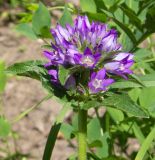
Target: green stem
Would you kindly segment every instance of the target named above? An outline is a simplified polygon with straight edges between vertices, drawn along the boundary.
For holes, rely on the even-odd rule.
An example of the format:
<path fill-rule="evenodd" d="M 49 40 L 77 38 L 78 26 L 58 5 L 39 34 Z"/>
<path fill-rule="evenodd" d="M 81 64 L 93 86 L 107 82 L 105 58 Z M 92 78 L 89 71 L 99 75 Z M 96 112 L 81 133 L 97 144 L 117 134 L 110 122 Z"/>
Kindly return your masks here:
<path fill-rule="evenodd" d="M 66 7 L 64 6 L 57 6 L 53 7 L 49 7 L 48 9 L 49 11 L 56 10 L 62 10 Z M 72 12 L 73 12 L 73 9 L 72 9 L 68 7 L 67 8 L 68 10 Z"/>
<path fill-rule="evenodd" d="M 79 108 L 78 119 L 78 130 L 79 128 L 78 135 L 78 160 L 87 160 L 87 150 L 86 152 L 87 148 L 87 144 L 86 140 L 87 136 L 87 111 L 85 110 L 80 110 Z"/>

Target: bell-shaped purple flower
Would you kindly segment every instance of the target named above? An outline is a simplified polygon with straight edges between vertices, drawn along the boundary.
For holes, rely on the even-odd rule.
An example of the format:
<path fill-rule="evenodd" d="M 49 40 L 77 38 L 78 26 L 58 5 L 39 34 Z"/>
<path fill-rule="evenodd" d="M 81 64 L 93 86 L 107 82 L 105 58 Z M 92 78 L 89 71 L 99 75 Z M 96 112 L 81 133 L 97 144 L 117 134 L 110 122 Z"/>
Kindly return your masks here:
<path fill-rule="evenodd" d="M 64 63 L 64 57 L 65 59 L 64 54 L 63 55 L 61 49 L 55 48 L 55 50 L 51 51 L 44 51 L 44 56 L 50 60 L 50 63 L 47 64 L 51 65 L 49 64 L 53 65 L 62 64 Z"/>
<path fill-rule="evenodd" d="M 96 73 L 97 72 L 93 72 L 91 75 L 91 77 L 89 83 L 88 82 L 89 89 L 91 93 L 95 93 L 103 91 L 106 91 L 108 86 L 112 84 L 114 81 L 113 79 L 109 78 L 107 80 L 106 75 L 106 70 L 104 68 L 100 70 Z"/>
<path fill-rule="evenodd" d="M 116 74 L 121 76 L 125 78 L 126 80 L 126 77 L 127 79 L 126 74 L 130 74 L 133 72 L 130 69 L 130 68 L 133 64 L 134 62 L 133 58 L 133 54 L 127 53 L 119 53 L 113 60 L 113 62 L 110 62 L 104 65 L 105 68 L 108 72 Z"/>
<path fill-rule="evenodd" d="M 66 82 L 64 86 L 67 90 L 74 89 L 75 89 L 76 85 L 76 83 L 75 79 L 73 75 L 70 75 Z"/>
<path fill-rule="evenodd" d="M 69 75 L 66 81 L 64 86 L 67 90 L 72 89 L 74 89 L 76 85 L 76 83 L 75 79 L 73 75 Z M 58 71 L 55 69 L 50 69 L 48 72 L 48 73 L 51 77 L 51 82 L 54 84 L 60 85 L 58 74 Z"/>
<path fill-rule="evenodd" d="M 122 47 L 121 46 L 120 44 L 117 44 L 117 32 L 113 29 L 111 30 L 110 30 L 108 34 L 107 33 L 107 37 L 106 35 L 102 40 L 100 45 L 102 46 L 102 51 L 107 52 L 116 51 L 114 50 L 118 50 Z"/>
<path fill-rule="evenodd" d="M 84 52 L 84 54 L 80 54 L 79 52 L 79 54 L 75 54 L 74 57 L 75 63 L 86 67 L 87 68 L 94 68 L 97 63 L 101 57 L 101 53 L 100 55 L 99 53 L 93 54 L 91 50 L 87 47 Z"/>
<path fill-rule="evenodd" d="M 52 69 L 48 71 L 48 73 L 51 77 L 51 82 L 54 83 L 58 83 L 59 82 L 58 78 L 58 74 L 57 70 L 53 69 Z"/>

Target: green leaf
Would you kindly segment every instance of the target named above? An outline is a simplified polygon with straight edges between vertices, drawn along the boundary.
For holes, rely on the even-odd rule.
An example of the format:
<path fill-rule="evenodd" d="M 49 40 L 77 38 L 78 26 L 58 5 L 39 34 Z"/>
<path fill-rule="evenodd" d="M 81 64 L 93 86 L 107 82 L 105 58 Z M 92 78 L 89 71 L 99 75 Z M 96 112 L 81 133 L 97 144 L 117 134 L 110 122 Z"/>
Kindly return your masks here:
<path fill-rule="evenodd" d="M 32 20 L 32 27 L 35 33 L 39 36 L 44 37 L 44 36 L 48 38 L 47 35 L 49 35 L 48 33 L 46 36 L 42 34 L 46 32 L 45 31 L 49 33 L 50 31 L 51 22 L 51 18 L 50 14 L 48 10 L 44 5 L 44 4 L 40 2 L 39 5 L 39 7 L 34 14 Z"/>
<path fill-rule="evenodd" d="M 114 18 L 112 18 L 115 23 L 126 33 L 131 40 L 134 45 L 136 43 L 136 39 L 133 33 L 132 32 L 127 26 L 116 19 Z"/>
<path fill-rule="evenodd" d="M 123 89 L 128 88 L 133 88 L 137 87 L 135 88 L 139 87 L 137 88 L 142 87 L 141 85 L 135 82 L 129 81 L 119 81 L 121 82 L 116 82 L 111 85 L 110 87 L 113 88 L 118 88 L 122 89 L 125 88 Z"/>
<path fill-rule="evenodd" d="M 145 26 L 150 33 L 154 33 L 155 31 L 155 27 L 154 29 L 153 25 L 155 22 L 155 5 L 151 6 L 153 7 L 150 7 L 147 13 L 147 17 L 146 15 L 147 18 L 145 22 Z"/>
<path fill-rule="evenodd" d="M 138 99 L 141 92 L 141 89 L 139 88 L 135 88 L 131 90 L 128 92 L 128 93 L 131 99 L 135 102 L 137 102 Z"/>
<path fill-rule="evenodd" d="M 129 88 L 135 88 L 144 87 L 145 86 L 146 87 L 150 87 L 155 86 L 155 80 L 152 79 L 151 81 L 151 79 L 147 80 L 143 80 L 144 78 L 144 76 L 142 76 L 138 77 L 141 79 L 144 85 L 142 86 L 141 84 L 131 81 L 122 81 L 113 83 L 110 87 L 113 88 L 118 88 L 122 89 Z M 145 78 L 147 79 L 149 78 Z M 146 77 L 148 76 L 145 76 Z"/>
<path fill-rule="evenodd" d="M 69 76 L 69 70 L 63 67 L 64 66 L 59 66 L 59 72 L 58 73 L 59 79 L 62 85 L 65 85 L 65 83 L 67 79 Z"/>
<path fill-rule="evenodd" d="M 111 107 L 107 108 L 107 110 L 110 115 L 115 122 L 118 123 L 124 120 L 124 116 L 123 112 L 115 108 L 109 108 Z"/>
<path fill-rule="evenodd" d="M 0 138 L 4 138 L 4 137 L 8 136 L 11 131 L 11 126 L 9 122 L 5 119 L 1 117 L 0 118 Z"/>
<path fill-rule="evenodd" d="M 63 134 L 66 139 L 69 140 L 71 138 L 71 134 L 72 134 L 74 130 L 72 126 L 66 123 L 63 123 L 60 130 Z"/>
<path fill-rule="evenodd" d="M 100 140 L 96 140 L 91 143 L 87 145 L 91 148 L 98 147 L 102 147 L 102 142 Z"/>
<path fill-rule="evenodd" d="M 6 85 L 7 79 L 7 77 L 4 71 L 5 69 L 5 65 L 3 61 L 0 61 L 0 92 L 1 94 L 4 90 Z"/>
<path fill-rule="evenodd" d="M 138 77 L 143 81 L 155 81 L 155 72 L 150 73 L 152 74 L 148 74 Z"/>
<path fill-rule="evenodd" d="M 25 23 L 20 23 L 22 24 L 18 24 L 16 27 L 16 31 L 17 31 L 22 34 L 32 39 L 37 39 L 37 38 L 32 28 L 29 24 Z"/>
<path fill-rule="evenodd" d="M 82 9 L 83 12 L 87 12 L 96 13 L 97 7 L 96 9 L 96 5 L 94 1 L 94 0 L 80 0 L 80 5 Z"/>
<path fill-rule="evenodd" d="M 109 8 L 114 5 L 114 3 L 117 1 L 113 0 L 104 0 L 105 5 Z"/>
<path fill-rule="evenodd" d="M 144 48 L 142 49 L 143 48 L 139 49 L 135 52 L 134 53 L 134 60 L 137 61 L 141 61 L 142 59 L 152 55 L 152 52 L 149 50 Z"/>
<path fill-rule="evenodd" d="M 11 66 L 10 66 L 6 69 L 6 73 L 12 74 L 20 76 L 30 77 L 30 78 L 38 80 L 42 82 L 42 86 L 51 94 L 53 92 L 53 88 L 51 87 L 53 87 L 50 80 L 50 76 L 48 75 L 47 70 L 44 66 L 45 62 L 37 60 L 35 61 L 27 61 L 19 63 L 16 63 Z"/>
<path fill-rule="evenodd" d="M 100 10 L 104 9 L 107 9 L 103 1 L 104 0 L 94 0 L 95 4 L 96 4 L 97 12 L 97 13 L 101 13 L 102 11 Z"/>
<path fill-rule="evenodd" d="M 96 118 L 94 118 L 88 123 L 87 128 L 87 136 L 89 147 L 96 147 L 96 155 L 101 158 L 109 156 L 108 155 L 108 145 L 107 140 L 109 137 L 108 133 L 101 134 L 101 128 L 99 120 Z"/>
<path fill-rule="evenodd" d="M 88 152 L 87 154 L 87 158 L 93 160 L 102 160 L 100 158 L 96 156 L 96 154 L 92 152 L 93 153 Z"/>
<path fill-rule="evenodd" d="M 87 110 L 91 108 L 95 108 L 101 106 L 101 103 L 96 101 L 97 100 L 92 100 L 84 102 L 82 106 L 80 106 L 82 110 L 83 109 Z"/>
<path fill-rule="evenodd" d="M 151 144 L 155 138 L 155 127 L 154 127 L 145 139 L 139 151 L 138 150 L 138 154 L 136 156 L 135 160 L 142 160 L 147 152 L 147 151 L 151 146 Z"/>
<path fill-rule="evenodd" d="M 119 38 L 120 43 L 122 44 L 124 52 L 125 51 L 129 51 L 133 48 L 134 44 L 132 40 L 131 41 L 131 37 L 130 39 L 129 37 L 126 32 L 125 32 L 121 29 L 120 33 L 121 33 L 120 37 Z"/>
<path fill-rule="evenodd" d="M 132 115 L 132 116 L 139 117 L 148 118 L 148 115 L 135 103 L 131 99 L 128 95 L 124 94 L 118 95 L 119 94 L 114 94 L 114 95 L 107 98 L 103 100 L 103 105 L 111 107 L 116 108 L 125 112 Z"/>
<path fill-rule="evenodd" d="M 139 2 L 135 0 L 130 0 L 126 1 L 126 0 L 125 1 L 126 6 L 129 6 L 127 7 L 135 12 L 133 13 L 137 13 L 139 9 Z"/>
<path fill-rule="evenodd" d="M 116 8 L 116 12 L 115 10 L 114 15 L 115 16 L 117 20 L 123 23 L 127 18 L 126 17 L 123 13 L 123 12 L 120 8 Z"/>
<path fill-rule="evenodd" d="M 87 136 L 88 142 L 89 144 L 97 140 L 98 140 L 101 135 L 100 127 L 100 123 L 98 119 L 96 118 L 94 118 L 88 123 L 87 128 Z"/>
<path fill-rule="evenodd" d="M 60 25 L 61 24 L 64 28 L 66 24 L 68 24 L 72 25 L 73 23 L 72 16 L 70 12 L 68 11 L 67 6 L 67 4 L 64 9 L 63 15 L 62 16 L 59 21 Z"/>
<path fill-rule="evenodd" d="M 120 8 L 122 9 L 123 13 L 125 13 L 128 17 L 130 21 L 130 23 L 134 24 L 139 30 L 142 30 L 141 20 L 137 17 L 134 11 L 128 7 L 127 6 L 126 4 L 122 4 Z"/>
<path fill-rule="evenodd" d="M 66 114 L 70 108 L 70 107 L 67 102 L 63 107 L 62 109 L 56 118 L 56 120 L 52 126 L 48 136 L 44 152 L 43 157 L 42 159 L 45 160 L 50 160 L 51 158 L 52 153 L 54 148 L 58 133 L 62 124 L 64 118 Z"/>
<path fill-rule="evenodd" d="M 139 99 L 140 105 L 146 108 L 147 108 L 153 104 L 155 104 L 155 97 L 154 99 L 155 93 L 155 87 L 149 87 L 147 88 L 143 88 L 141 91 L 140 96 L 139 94 Z"/>
<path fill-rule="evenodd" d="M 155 93 L 155 87 L 150 87 L 146 88 L 143 88 L 140 93 L 139 96 L 139 101 L 141 105 L 142 106 L 148 110 L 151 116 L 155 117 L 155 101 L 154 97 Z"/>
<path fill-rule="evenodd" d="M 107 21 L 107 17 L 106 14 L 102 13 L 92 13 L 88 12 L 87 14 L 89 18 L 89 19 L 102 22 L 105 23 Z"/>
<path fill-rule="evenodd" d="M 110 137 L 108 133 L 106 132 L 101 136 L 100 140 L 102 143 L 102 147 L 97 147 L 96 151 L 96 155 L 101 158 L 108 157 L 109 153 L 108 149 L 109 151 L 108 143 L 109 142 L 107 142 Z"/>
<path fill-rule="evenodd" d="M 7 73 L 17 75 L 24 76 L 32 78 L 39 80 L 40 80 L 40 75 L 42 74 L 40 73 L 45 74 L 47 73 L 45 68 L 43 67 L 44 63 L 45 62 L 37 60 L 35 61 L 27 61 L 19 63 L 16 63 L 11 66 L 9 66 L 6 70 Z"/>
<path fill-rule="evenodd" d="M 123 157 L 110 156 L 110 157 L 102 159 L 103 160 L 128 160 Z"/>
<path fill-rule="evenodd" d="M 141 145 L 145 139 L 145 135 L 144 137 L 143 133 L 137 123 L 135 122 L 132 127 L 135 135 L 138 140 Z"/>
<path fill-rule="evenodd" d="M 155 117 L 155 102 L 153 102 L 148 108 L 148 110 L 151 116 L 154 117 Z"/>
<path fill-rule="evenodd" d="M 48 136 L 44 152 L 42 160 L 50 160 L 51 158 L 52 153 L 54 148 L 57 136 L 61 126 L 61 123 L 55 123 L 51 128 L 51 129 Z"/>

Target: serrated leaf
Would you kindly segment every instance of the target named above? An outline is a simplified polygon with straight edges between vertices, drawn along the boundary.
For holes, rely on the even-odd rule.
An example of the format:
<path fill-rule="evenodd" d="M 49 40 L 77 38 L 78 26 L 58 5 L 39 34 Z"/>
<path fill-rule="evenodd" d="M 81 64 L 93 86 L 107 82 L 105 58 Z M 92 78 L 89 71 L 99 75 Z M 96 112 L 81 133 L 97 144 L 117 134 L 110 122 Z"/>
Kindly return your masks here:
<path fill-rule="evenodd" d="M 68 24 L 72 25 L 73 23 L 72 16 L 70 12 L 68 11 L 67 4 L 64 9 L 63 15 L 62 16 L 59 21 L 60 25 L 61 24 L 64 28 L 66 24 Z"/>
<path fill-rule="evenodd" d="M 133 115 L 131 116 L 139 117 L 148 118 L 148 115 L 135 103 L 131 99 L 128 95 L 124 94 L 118 95 L 119 94 L 114 94 L 114 95 L 107 98 L 103 100 L 103 105 L 116 108 L 121 110 L 127 113 Z"/>
<path fill-rule="evenodd" d="M 45 33 L 45 29 L 49 34 L 51 23 L 51 18 L 50 14 L 48 10 L 44 5 L 44 4 L 40 2 L 39 5 L 38 9 L 36 11 L 33 16 L 32 21 L 32 27 L 34 31 L 38 36 L 44 37 L 48 36 L 43 35 L 43 30 Z"/>
<path fill-rule="evenodd" d="M 9 66 L 6 70 L 7 73 L 17 75 L 24 76 L 32 78 L 39 80 L 40 80 L 40 76 L 41 72 L 43 74 L 47 73 L 46 69 L 43 67 L 44 63 L 45 62 L 37 60 L 35 61 L 27 61 L 19 63 L 16 63 L 11 66 Z"/>
<path fill-rule="evenodd" d="M 19 63 L 16 63 L 11 66 L 10 66 L 6 69 L 6 73 L 13 74 L 15 75 L 28 77 L 34 79 L 41 81 L 44 88 L 48 90 L 49 93 L 52 93 L 53 92 L 52 85 L 50 80 L 50 76 L 48 75 L 47 70 L 44 66 L 45 62 L 37 60 L 35 61 L 27 61 Z"/>

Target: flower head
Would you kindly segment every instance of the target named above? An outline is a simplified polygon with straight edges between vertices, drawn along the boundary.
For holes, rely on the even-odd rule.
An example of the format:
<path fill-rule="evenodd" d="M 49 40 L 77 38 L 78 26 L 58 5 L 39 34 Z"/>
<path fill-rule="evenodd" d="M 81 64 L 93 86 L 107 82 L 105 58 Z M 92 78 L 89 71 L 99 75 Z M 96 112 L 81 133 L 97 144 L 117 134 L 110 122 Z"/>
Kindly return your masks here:
<path fill-rule="evenodd" d="M 51 51 L 44 51 L 44 56 L 50 61 L 44 66 L 49 68 L 53 65 L 56 70 L 49 70 L 49 74 L 51 75 L 51 79 L 52 83 L 59 83 L 59 77 L 57 71 L 61 64 L 64 68 L 69 69 L 75 66 L 82 66 L 82 70 L 75 72 L 68 76 L 68 80 L 65 85 L 64 88 L 68 89 L 68 86 L 77 85 L 77 89 L 80 81 L 82 84 L 82 78 L 84 75 L 87 80 L 83 83 L 84 87 L 88 87 L 91 93 L 95 93 L 103 91 L 106 91 L 108 86 L 114 82 L 114 76 L 120 76 L 127 79 L 127 75 L 132 73 L 130 68 L 134 63 L 133 59 L 133 55 L 131 53 L 127 53 L 121 52 L 122 48 L 121 44 L 119 44 L 117 40 L 118 36 L 117 31 L 113 29 L 108 29 L 107 25 L 99 22 L 94 22 L 90 23 L 87 16 L 79 16 L 75 19 L 73 27 L 67 23 L 65 29 L 58 23 L 55 29 L 51 29 L 51 33 L 55 41 L 51 43 Z M 85 76 L 84 74 L 89 70 L 90 75 Z M 84 83 L 87 82 L 87 84 Z"/>

